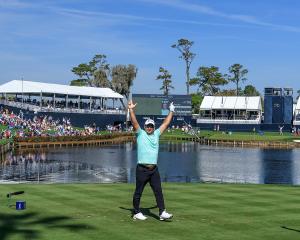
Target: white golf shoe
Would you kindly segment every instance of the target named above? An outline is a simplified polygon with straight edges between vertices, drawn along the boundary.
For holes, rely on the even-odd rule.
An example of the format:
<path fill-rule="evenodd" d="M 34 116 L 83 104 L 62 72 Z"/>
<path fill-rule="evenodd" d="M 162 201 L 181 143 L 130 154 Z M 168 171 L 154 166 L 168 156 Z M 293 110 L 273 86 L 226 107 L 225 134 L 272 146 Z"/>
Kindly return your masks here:
<path fill-rule="evenodd" d="M 148 218 L 145 216 L 140 212 L 136 214 L 133 216 L 134 221 L 135 220 L 145 220 Z"/>
<path fill-rule="evenodd" d="M 172 218 L 173 216 L 173 215 L 168 213 L 164 210 L 160 216 L 159 216 L 161 221 L 167 220 Z"/>

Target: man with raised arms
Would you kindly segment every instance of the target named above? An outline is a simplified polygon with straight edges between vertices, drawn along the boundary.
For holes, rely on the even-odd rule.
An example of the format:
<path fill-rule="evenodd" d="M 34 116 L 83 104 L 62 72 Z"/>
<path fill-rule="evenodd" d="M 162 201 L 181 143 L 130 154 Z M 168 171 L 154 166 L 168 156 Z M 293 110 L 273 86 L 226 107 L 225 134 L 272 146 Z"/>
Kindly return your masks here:
<path fill-rule="evenodd" d="M 159 147 L 159 138 L 162 133 L 167 129 L 172 119 L 175 108 L 172 102 L 169 107 L 169 111 L 170 109 L 168 116 L 164 120 L 162 124 L 159 128 L 155 130 L 155 124 L 154 120 L 150 119 L 146 119 L 144 126 L 144 130 L 140 128 L 139 124 L 137 121 L 134 111 L 136 104 L 129 100 L 128 105 L 128 109 L 130 114 L 131 122 L 135 131 L 137 135 L 137 156 L 136 179 L 136 186 L 135 191 L 133 196 L 133 200 L 134 214 L 133 219 L 142 220 L 146 220 L 147 218 L 140 210 L 140 201 L 145 185 L 149 182 L 155 196 L 157 205 L 159 209 L 159 217 L 161 221 L 165 220 L 170 219 L 174 216 L 167 212 L 166 212 L 159 171 L 157 166 L 157 162 Z"/>

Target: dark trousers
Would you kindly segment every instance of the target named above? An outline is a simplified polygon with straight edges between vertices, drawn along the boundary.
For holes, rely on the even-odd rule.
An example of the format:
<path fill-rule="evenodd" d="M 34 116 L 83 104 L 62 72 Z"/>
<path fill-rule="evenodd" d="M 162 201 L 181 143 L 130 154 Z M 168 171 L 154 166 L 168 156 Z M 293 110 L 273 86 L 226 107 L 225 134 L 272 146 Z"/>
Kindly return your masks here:
<path fill-rule="evenodd" d="M 157 165 L 154 169 L 151 170 L 143 166 L 138 164 L 136 168 L 136 188 L 133 196 L 133 200 L 134 214 L 136 214 L 140 212 L 140 201 L 145 185 L 149 182 L 152 189 L 154 193 L 156 200 L 157 206 L 159 209 L 159 214 L 160 214 L 165 210 L 165 206 L 164 201 L 161 185 L 161 180 Z"/>

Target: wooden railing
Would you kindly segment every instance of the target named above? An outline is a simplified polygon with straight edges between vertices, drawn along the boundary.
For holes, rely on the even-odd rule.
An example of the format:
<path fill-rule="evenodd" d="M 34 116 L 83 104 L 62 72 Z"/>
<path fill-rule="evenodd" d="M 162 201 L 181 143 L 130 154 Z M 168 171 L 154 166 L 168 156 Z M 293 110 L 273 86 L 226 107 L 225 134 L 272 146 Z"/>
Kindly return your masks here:
<path fill-rule="evenodd" d="M 65 147 L 72 146 L 70 147 L 77 146 L 97 146 L 125 142 L 129 142 L 134 141 L 135 137 L 133 136 L 134 135 L 130 136 L 126 135 L 128 136 L 120 136 L 112 138 L 104 139 L 83 140 L 79 141 L 78 140 L 70 141 L 48 141 L 42 142 L 44 141 L 36 142 L 15 142 L 14 144 L 14 148 L 19 149 L 26 149 L 31 148 L 31 149 L 48 147 L 46 148 L 52 147 L 56 148 L 57 147 Z"/>
<path fill-rule="evenodd" d="M 12 148 L 12 146 L 10 142 L 3 144 L 0 145 L 0 151 L 1 157 L 7 152 L 11 150 Z"/>

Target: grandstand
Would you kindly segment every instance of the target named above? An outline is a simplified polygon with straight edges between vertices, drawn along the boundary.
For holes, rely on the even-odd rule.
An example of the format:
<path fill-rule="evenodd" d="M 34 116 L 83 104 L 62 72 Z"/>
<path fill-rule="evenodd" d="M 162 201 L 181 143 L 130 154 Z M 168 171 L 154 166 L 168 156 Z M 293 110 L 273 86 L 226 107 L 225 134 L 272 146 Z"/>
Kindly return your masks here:
<path fill-rule="evenodd" d="M 258 96 L 250 96 L 252 97 L 244 96 L 205 96 L 201 104 L 199 117 L 197 119 L 197 123 L 223 124 L 261 124 L 262 109 L 261 98 Z"/>
<path fill-rule="evenodd" d="M 123 102 L 123 96 L 109 88 L 84 87 L 78 86 L 73 86 L 58 84 L 37 82 L 18 80 L 12 80 L 0 86 L 0 93 L 2 96 L 0 101 L 0 105 L 9 108 L 14 111 L 23 111 L 27 118 L 31 118 L 35 115 L 47 115 L 62 119 L 64 117 L 70 118 L 72 123 L 76 126 L 82 126 L 86 124 L 91 124 L 95 123 L 99 126 L 103 127 L 108 124 L 112 124 L 115 122 L 122 122 L 126 121 L 125 112 L 125 106 Z"/>
<path fill-rule="evenodd" d="M 123 100 L 123 96 L 115 92 L 109 88 L 83 87 L 39 82 L 17 80 L 13 80 L 0 86 L 0 94 L 2 94 L 1 104 L 4 104 L 25 109 L 33 110 L 39 112 L 46 112 L 50 111 L 55 112 L 77 112 L 79 113 L 94 112 L 118 113 L 120 111 L 111 111 L 114 110 L 120 110 L 115 107 L 115 100 Z M 107 104 L 109 99 L 112 99 L 112 107 Z"/>

